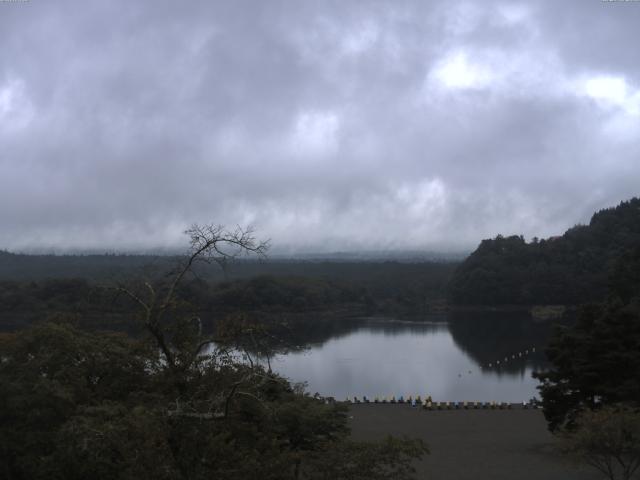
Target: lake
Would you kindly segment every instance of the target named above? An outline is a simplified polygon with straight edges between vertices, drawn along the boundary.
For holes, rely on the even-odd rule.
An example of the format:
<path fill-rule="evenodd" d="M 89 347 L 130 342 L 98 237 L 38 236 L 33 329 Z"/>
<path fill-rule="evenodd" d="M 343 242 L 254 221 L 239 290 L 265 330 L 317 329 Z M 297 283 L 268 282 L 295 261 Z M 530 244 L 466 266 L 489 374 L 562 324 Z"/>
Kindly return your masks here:
<path fill-rule="evenodd" d="M 276 356 L 271 362 L 273 370 L 295 382 L 307 382 L 309 392 L 342 399 L 353 396 L 373 398 L 377 396 L 431 395 L 434 401 L 491 401 L 522 402 L 538 395 L 536 387 L 539 383 L 530 376 L 534 370 L 544 369 L 546 365 L 543 352 L 550 330 L 550 324 L 533 322 L 526 316 L 510 313 L 476 313 L 452 314 L 419 322 L 403 322 L 390 319 L 368 319 L 349 321 L 348 326 L 334 331 L 321 340 L 316 339 L 306 350 Z"/>

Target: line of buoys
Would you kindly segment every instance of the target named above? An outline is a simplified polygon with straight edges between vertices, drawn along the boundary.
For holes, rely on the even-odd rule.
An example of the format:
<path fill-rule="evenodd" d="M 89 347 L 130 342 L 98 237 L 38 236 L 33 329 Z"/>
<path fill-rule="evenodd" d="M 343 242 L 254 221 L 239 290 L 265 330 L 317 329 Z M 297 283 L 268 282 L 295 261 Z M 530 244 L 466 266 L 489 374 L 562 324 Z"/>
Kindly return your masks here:
<path fill-rule="evenodd" d="M 509 355 L 505 356 L 502 362 L 506 363 L 511 360 L 515 360 L 522 357 L 523 355 L 527 355 L 530 353 L 536 353 L 536 348 L 531 346 L 531 349 L 526 349 L 522 351 Z M 485 365 L 482 365 L 481 368 L 493 368 L 494 366 L 498 367 L 501 363 L 501 360 L 497 360 L 494 362 L 490 362 Z M 461 377 L 460 373 L 458 376 Z"/>
<path fill-rule="evenodd" d="M 409 396 L 405 398 L 402 396 L 397 397 L 393 396 L 375 396 L 373 400 L 365 396 L 359 397 L 355 396 L 346 398 L 346 403 L 357 404 L 382 403 L 385 404 L 403 404 L 410 405 L 414 407 L 420 407 L 425 410 L 466 410 L 477 409 L 506 410 L 518 407 L 522 409 L 531 409 L 540 408 L 539 404 L 534 400 L 527 402 L 516 403 L 489 401 L 484 402 L 476 401 L 448 401 L 434 402 L 429 394 L 423 398 L 419 395 L 414 396 Z M 332 397 L 325 397 L 325 403 L 334 403 L 335 399 Z"/>
<path fill-rule="evenodd" d="M 366 403 L 399 404 L 409 404 L 413 406 L 423 405 L 423 402 L 421 396 L 417 394 L 414 398 L 411 394 L 406 398 L 401 395 L 399 396 L 374 396 L 372 400 L 366 396 L 362 396 L 362 398 L 355 396 L 347 396 L 344 402 L 351 403 Z M 324 401 L 331 402 L 336 402 L 332 397 L 327 397 Z M 431 400 L 430 396 L 424 398 Z"/>

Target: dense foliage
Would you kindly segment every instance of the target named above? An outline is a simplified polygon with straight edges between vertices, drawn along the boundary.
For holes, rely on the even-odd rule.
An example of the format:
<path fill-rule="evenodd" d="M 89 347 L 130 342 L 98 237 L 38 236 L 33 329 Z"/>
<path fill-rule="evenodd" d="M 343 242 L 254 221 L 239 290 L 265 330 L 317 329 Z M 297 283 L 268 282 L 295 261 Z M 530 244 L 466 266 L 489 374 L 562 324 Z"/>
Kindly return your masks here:
<path fill-rule="evenodd" d="M 191 301 L 202 301 L 186 281 L 195 264 L 219 255 L 229 259 L 242 252 L 262 255 L 268 244 L 255 240 L 250 229 L 227 231 L 222 226 L 194 225 L 188 231 L 191 250 L 166 276 L 117 283 L 111 290 L 120 293 L 122 313 L 139 326 L 139 335 L 92 333 L 78 329 L 64 321 L 41 323 L 17 333 L 4 333 L 0 338 L 0 458 L 3 477 L 11 480 L 36 479 L 280 479 L 362 479 L 381 478 L 410 479 L 414 471 L 410 462 L 428 452 L 421 441 L 390 438 L 379 444 L 350 441 L 345 406 L 311 396 L 251 359 L 247 346 L 254 346 L 254 353 L 269 356 L 269 344 L 260 342 L 270 332 L 239 314 L 220 323 L 216 332 L 206 331 Z M 96 291 L 82 280 L 26 287 L 39 298 L 38 308 L 47 313 L 52 305 L 76 306 L 81 318 L 87 295 L 102 298 L 104 288 Z M 24 300 L 22 287 L 13 292 L 10 285 L 3 293 L 15 310 Z M 252 296 L 256 298 L 282 298 L 282 292 Z M 53 292 L 45 288 L 54 284 Z"/>
<path fill-rule="evenodd" d="M 560 329 L 550 343 L 546 353 L 553 366 L 552 370 L 536 375 L 543 382 L 540 389 L 543 400 L 544 413 L 552 430 L 573 424 L 576 416 L 583 410 L 597 408 L 602 404 L 629 403 L 640 407 L 640 302 L 627 304 L 595 305 L 583 307 L 575 327 Z"/>
<path fill-rule="evenodd" d="M 422 313 L 442 303 L 445 285 L 452 267 L 448 264 L 438 265 L 381 264 L 354 266 L 335 266 L 335 273 L 352 273 L 343 278 L 318 276 L 264 275 L 225 281 L 187 277 L 179 286 L 180 297 L 198 311 L 206 327 L 210 329 L 214 318 L 239 311 L 255 313 L 264 316 L 270 314 L 324 312 L 337 314 L 341 312 L 362 315 L 380 313 L 407 314 Z M 35 321 L 62 314 L 76 316 L 83 327 L 132 331 L 133 327 L 128 318 L 136 305 L 112 289 L 113 282 L 98 282 L 83 278 L 53 278 L 30 281 L 0 280 L 0 310 L 1 330 L 13 330 L 27 326 Z M 327 271 L 334 267 L 326 266 Z"/>
<path fill-rule="evenodd" d="M 55 278 L 79 278 L 104 279 L 125 278 L 144 269 L 162 272 L 175 263 L 176 257 L 169 257 L 138 255 L 95 254 L 91 255 L 35 255 L 17 254 L 0 250 L 0 279 L 28 281 Z"/>
<path fill-rule="evenodd" d="M 576 419 L 583 411 L 597 409 L 603 406 L 623 404 L 635 408 L 640 408 L 640 294 L 640 246 L 621 257 L 613 268 L 609 283 L 610 287 L 608 300 L 602 303 L 586 305 L 581 309 L 575 326 L 558 329 L 551 341 L 546 353 L 553 366 L 549 371 L 535 374 L 543 382 L 540 388 L 545 413 L 550 429 L 572 428 Z"/>
<path fill-rule="evenodd" d="M 406 262 L 373 260 L 356 261 L 318 260 L 299 261 L 271 259 L 260 261 L 249 259 L 235 258 L 227 261 L 223 271 L 216 262 L 195 264 L 193 270 L 201 281 L 191 281 L 183 283 L 183 293 L 204 310 L 207 305 L 215 309 L 249 302 L 251 308 L 301 311 L 306 310 L 335 308 L 337 303 L 360 303 L 366 313 L 403 314 L 421 314 L 441 305 L 446 295 L 445 287 L 457 263 L 452 262 L 419 260 Z M 17 307 L 35 299 L 37 306 L 44 300 L 67 306 L 88 299 L 93 303 L 104 298 L 94 290 L 102 285 L 124 282 L 133 277 L 160 278 L 181 259 L 175 256 L 113 255 L 21 255 L 0 251 L 0 298 L 6 299 L 6 307 L 0 301 L 0 308 L 5 311 L 13 305 Z M 70 303 L 59 297 L 63 290 L 72 295 Z M 94 288 L 89 299 L 88 287 Z"/>
<path fill-rule="evenodd" d="M 324 308 L 351 302 L 360 302 L 366 293 L 364 289 L 353 288 L 345 284 L 329 280 L 300 277 L 259 276 L 249 279 L 215 283 L 197 279 L 191 279 L 180 285 L 179 292 L 181 297 L 200 311 L 217 310 L 285 309 L 302 311 L 311 309 Z M 85 279 L 48 279 L 35 282 L 0 281 L 0 311 L 5 312 L 17 311 L 44 312 L 60 311 L 69 312 L 76 311 L 85 313 L 92 311 L 127 311 L 128 303 L 123 301 L 110 285 L 92 283 Z"/>
<path fill-rule="evenodd" d="M 523 305 L 542 304 L 556 304 L 575 305 L 606 298 L 608 277 L 617 260 L 640 244 L 640 198 L 634 198 L 613 208 L 602 210 L 594 214 L 589 225 L 572 227 L 563 236 L 526 242 L 522 236 L 498 237 L 492 240 L 483 240 L 479 246 L 457 269 L 449 285 L 451 301 L 456 304 L 479 305 L 519 304 Z"/>
<path fill-rule="evenodd" d="M 48 323 L 1 337 L 0 388 L 0 447 L 4 479 L 123 479 L 274 478 L 411 478 L 410 460 L 425 453 L 425 447 L 418 441 L 393 439 L 377 444 L 354 443 L 348 439 L 346 408 L 339 404 L 328 404 L 293 387 L 284 380 L 256 365 L 249 366 L 235 361 L 223 351 L 208 351 L 186 368 L 178 371 L 169 369 L 152 344 L 137 342 L 122 335 L 81 332 L 69 325 Z"/>

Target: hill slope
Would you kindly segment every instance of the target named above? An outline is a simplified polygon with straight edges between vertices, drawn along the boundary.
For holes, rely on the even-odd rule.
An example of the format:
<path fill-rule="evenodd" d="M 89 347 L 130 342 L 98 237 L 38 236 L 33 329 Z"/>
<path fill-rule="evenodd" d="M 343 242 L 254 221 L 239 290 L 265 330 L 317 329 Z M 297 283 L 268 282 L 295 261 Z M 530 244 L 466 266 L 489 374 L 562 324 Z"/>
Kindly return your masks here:
<path fill-rule="evenodd" d="M 606 297 L 610 274 L 617 268 L 623 256 L 640 247 L 640 198 L 634 198 L 615 207 L 601 210 L 593 215 L 589 224 L 575 226 L 560 237 L 526 242 L 522 236 L 504 237 L 500 235 L 493 239 L 482 241 L 478 247 L 456 270 L 449 284 L 449 294 L 451 302 L 458 305 L 551 304 L 576 304 L 601 300 Z"/>

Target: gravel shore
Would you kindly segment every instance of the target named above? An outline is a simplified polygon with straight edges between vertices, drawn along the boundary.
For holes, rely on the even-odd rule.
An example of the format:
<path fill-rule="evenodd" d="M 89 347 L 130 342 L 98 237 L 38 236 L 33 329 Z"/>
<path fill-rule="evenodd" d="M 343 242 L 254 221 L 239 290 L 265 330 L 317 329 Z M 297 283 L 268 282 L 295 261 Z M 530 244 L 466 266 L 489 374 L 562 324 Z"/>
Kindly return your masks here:
<path fill-rule="evenodd" d="M 424 457 L 416 466 L 418 473 L 417 478 L 435 480 L 602 480 L 602 475 L 588 467 L 581 467 L 569 462 L 554 452 L 552 435 L 546 430 L 546 423 L 540 409 L 427 411 L 407 405 L 357 404 L 350 408 L 352 435 L 356 440 L 369 440 L 380 439 L 388 434 L 421 438 L 428 444 L 431 454 Z"/>

